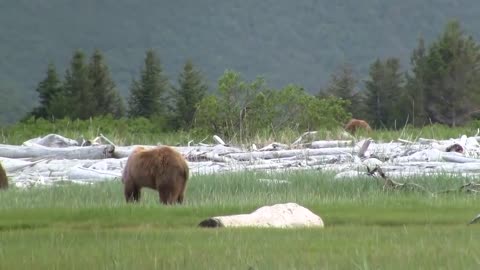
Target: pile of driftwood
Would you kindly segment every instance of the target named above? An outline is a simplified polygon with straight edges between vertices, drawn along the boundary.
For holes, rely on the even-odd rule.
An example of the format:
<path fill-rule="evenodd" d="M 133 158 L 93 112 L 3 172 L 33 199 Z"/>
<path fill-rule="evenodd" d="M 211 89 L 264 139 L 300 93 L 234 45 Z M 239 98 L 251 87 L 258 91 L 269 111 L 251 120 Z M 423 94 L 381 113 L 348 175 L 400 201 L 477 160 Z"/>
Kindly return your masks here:
<path fill-rule="evenodd" d="M 200 174 L 209 174 L 234 171 L 253 170 L 288 170 L 311 169 L 336 173 L 336 178 L 349 178 L 372 174 L 370 169 L 378 167 L 390 178 L 423 175 L 446 174 L 465 176 L 477 176 L 480 172 L 480 136 L 468 137 L 464 135 L 459 138 L 446 140 L 419 139 L 415 141 L 399 140 L 388 142 L 376 142 L 370 139 L 357 140 L 353 137 L 348 140 L 337 140 L 327 141 L 309 140 L 315 132 L 307 132 L 290 145 L 273 143 L 259 149 L 254 145 L 247 148 L 226 145 L 219 136 L 212 136 L 217 143 L 213 145 L 197 144 L 190 142 L 188 146 L 180 146 L 174 147 L 188 159 L 192 176 Z M 64 182 L 89 183 L 108 180 L 119 179 L 128 156 L 135 146 L 117 146 L 102 135 L 92 141 L 84 141 L 80 142 L 54 134 L 50 134 L 44 137 L 32 139 L 20 145 L 0 145 L 0 161 L 8 174 L 11 184 L 20 187 L 29 187 L 39 185 L 52 185 Z"/>

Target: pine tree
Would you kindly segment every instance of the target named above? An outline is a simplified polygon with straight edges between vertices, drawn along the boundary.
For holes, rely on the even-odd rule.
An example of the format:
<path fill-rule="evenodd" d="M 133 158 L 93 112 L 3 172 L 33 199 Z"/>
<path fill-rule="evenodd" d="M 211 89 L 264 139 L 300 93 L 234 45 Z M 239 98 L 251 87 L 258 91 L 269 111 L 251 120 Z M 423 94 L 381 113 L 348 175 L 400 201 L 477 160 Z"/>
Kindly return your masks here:
<path fill-rule="evenodd" d="M 120 117 L 123 116 L 125 110 L 123 102 L 110 75 L 108 67 L 105 63 L 102 53 L 97 48 L 91 57 L 89 67 L 88 69 L 89 79 L 91 83 L 91 88 L 89 92 L 92 93 L 93 97 L 94 106 L 92 111 L 93 115 L 102 115 L 111 114 L 116 117 Z"/>
<path fill-rule="evenodd" d="M 166 104 L 164 94 L 168 91 L 169 87 L 168 79 L 164 76 L 160 62 L 154 50 L 151 49 L 147 51 L 144 62 L 144 66 L 141 72 L 141 77 L 140 81 L 133 80 L 131 88 L 129 100 L 128 102 L 129 106 L 128 113 L 130 117 L 141 117 L 164 116 Z"/>
<path fill-rule="evenodd" d="M 351 65 L 346 63 L 342 65 L 331 75 L 329 83 L 325 90 L 321 90 L 318 95 L 320 98 L 328 96 L 332 96 L 340 98 L 349 102 L 349 103 L 345 109 L 349 112 L 355 117 L 359 118 L 363 118 L 365 109 L 363 108 L 364 98 L 363 93 L 358 90 L 357 87 L 358 81 L 355 76 Z"/>
<path fill-rule="evenodd" d="M 40 82 L 36 88 L 36 92 L 38 93 L 40 101 L 40 105 L 33 110 L 31 114 L 32 115 L 37 118 L 44 118 L 46 119 L 50 117 L 51 110 L 51 106 L 52 102 L 56 95 L 60 94 L 61 88 L 61 83 L 57 74 L 56 68 L 52 62 L 48 66 L 46 75 L 45 79 Z"/>
<path fill-rule="evenodd" d="M 369 122 L 376 127 L 395 127 L 397 121 L 403 121 L 401 108 L 403 93 L 403 77 L 399 69 L 399 60 L 395 58 L 390 58 L 385 61 L 377 60 L 370 66 L 369 78 L 365 83 L 366 99 L 366 103 Z"/>
<path fill-rule="evenodd" d="M 175 118 L 176 128 L 190 128 L 193 120 L 197 105 L 202 99 L 207 91 L 208 87 L 206 83 L 205 83 L 199 70 L 195 68 L 191 60 L 188 60 L 184 65 L 182 73 L 179 76 L 178 81 L 179 87 L 174 89 L 173 95 L 175 104 Z"/>
<path fill-rule="evenodd" d="M 419 37 L 417 48 L 413 51 L 410 59 L 410 63 L 412 67 L 412 74 L 408 73 L 406 75 L 406 107 L 407 115 L 411 117 L 411 123 L 415 126 L 420 126 L 426 124 L 428 120 L 427 117 L 425 91 L 426 87 L 425 83 L 426 69 L 426 51 L 424 38 Z"/>
<path fill-rule="evenodd" d="M 90 117 L 94 116 L 96 104 L 94 100 L 95 98 L 91 90 L 92 89 L 89 77 L 88 67 L 85 62 L 85 54 L 80 50 L 75 51 L 70 63 L 70 68 L 66 72 L 64 84 L 64 88 L 66 97 L 65 98 L 68 102 L 70 109 L 68 115 L 72 118 L 87 119 Z"/>
<path fill-rule="evenodd" d="M 464 123 L 470 119 L 474 113 L 479 112 L 480 94 L 480 49 L 471 36 L 467 36 L 461 29 L 460 24 L 456 21 L 450 21 L 446 26 L 444 31 L 437 41 L 433 43 L 429 49 L 426 59 L 426 68 L 425 75 L 422 80 L 425 86 L 426 110 L 432 121 L 443 123 L 453 126 Z"/>

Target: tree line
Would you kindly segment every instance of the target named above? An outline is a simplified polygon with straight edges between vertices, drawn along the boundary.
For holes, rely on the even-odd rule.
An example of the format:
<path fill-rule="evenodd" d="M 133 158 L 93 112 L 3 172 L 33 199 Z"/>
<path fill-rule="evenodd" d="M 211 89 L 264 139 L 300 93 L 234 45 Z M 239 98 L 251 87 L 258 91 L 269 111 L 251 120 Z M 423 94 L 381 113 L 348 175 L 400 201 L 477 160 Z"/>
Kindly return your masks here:
<path fill-rule="evenodd" d="M 320 95 L 335 95 L 351 102 L 347 109 L 356 117 L 365 118 L 374 126 L 378 128 L 397 128 L 407 124 L 421 126 L 432 123 L 437 123 L 455 126 L 464 124 L 470 120 L 478 118 L 480 110 L 480 48 L 473 38 L 462 30 L 458 21 L 449 21 L 442 32 L 428 47 L 422 37 L 418 38 L 418 44 L 411 54 L 410 63 L 411 69 L 405 73 L 401 71 L 399 59 L 394 57 L 383 59 L 377 59 L 370 65 L 368 78 L 363 82 L 363 89 L 359 92 L 356 79 L 349 65 L 344 65 L 336 72 L 332 76 L 328 87 L 323 90 Z"/>
<path fill-rule="evenodd" d="M 246 82 L 237 71 L 228 70 L 219 78 L 215 89 L 208 89 L 207 84 L 200 71 L 190 60 L 185 63 L 178 77 L 177 86 L 173 86 L 165 75 L 159 58 L 154 50 L 147 50 L 139 78 L 132 80 L 126 103 L 117 91 L 101 52 L 97 49 L 88 60 L 82 50 L 75 51 L 62 81 L 52 63 L 48 66 L 45 78 L 38 84 L 37 91 L 41 103 L 27 117 L 54 119 L 68 118 L 75 119 L 86 119 L 97 116 L 111 115 L 117 118 L 126 117 L 132 118 L 143 117 L 151 120 L 167 129 L 184 130 L 198 129 L 228 136 L 249 136 L 260 130 L 275 131 L 286 128 L 306 130 L 339 126 L 352 117 L 367 119 L 375 128 L 399 128 L 406 124 L 420 126 L 431 123 L 439 123 L 454 126 L 463 124 L 475 117 L 480 110 L 480 68 L 480 54 L 479 47 L 472 37 L 464 33 L 458 21 L 450 21 L 436 40 L 427 46 L 423 38 L 419 38 L 417 47 L 411 53 L 410 70 L 402 72 L 399 58 L 376 59 L 370 66 L 368 78 L 360 82 L 349 64 L 343 64 L 332 74 L 328 85 L 312 96 L 299 85 L 288 85 L 281 89 L 271 89 L 261 77 Z"/>

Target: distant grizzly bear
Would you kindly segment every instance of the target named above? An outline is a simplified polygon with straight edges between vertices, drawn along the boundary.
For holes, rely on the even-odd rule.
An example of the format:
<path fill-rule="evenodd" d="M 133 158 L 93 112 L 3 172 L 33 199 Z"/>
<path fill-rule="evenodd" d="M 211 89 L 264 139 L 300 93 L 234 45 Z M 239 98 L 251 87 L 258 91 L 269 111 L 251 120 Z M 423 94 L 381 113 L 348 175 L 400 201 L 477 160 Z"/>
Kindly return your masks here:
<path fill-rule="evenodd" d="M 150 149 L 146 149 L 142 147 L 137 147 L 130 155 L 125 166 L 122 177 L 122 181 L 124 185 L 124 194 L 127 202 L 135 201 L 139 201 L 142 187 L 147 187 L 158 191 L 161 203 L 165 204 L 182 203 L 184 199 L 184 194 L 189 174 L 189 168 L 187 163 L 181 154 L 172 148 L 166 146 Z"/>
<path fill-rule="evenodd" d="M 344 127 L 346 131 L 352 134 L 355 134 L 358 129 L 363 129 L 369 132 L 372 130 L 368 123 L 366 121 L 358 119 L 351 119 Z"/>
<path fill-rule="evenodd" d="M 8 187 L 8 179 L 5 171 L 0 162 L 0 189 L 7 189 Z"/>

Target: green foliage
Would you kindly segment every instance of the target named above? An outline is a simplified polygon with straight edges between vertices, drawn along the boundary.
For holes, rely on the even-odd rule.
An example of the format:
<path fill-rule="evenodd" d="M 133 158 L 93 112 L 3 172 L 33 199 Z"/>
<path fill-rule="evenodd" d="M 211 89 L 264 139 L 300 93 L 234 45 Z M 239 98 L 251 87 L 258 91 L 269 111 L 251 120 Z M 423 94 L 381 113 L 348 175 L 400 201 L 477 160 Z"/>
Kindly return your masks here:
<path fill-rule="evenodd" d="M 329 83 L 327 87 L 319 92 L 318 97 L 333 96 L 340 98 L 349 102 L 345 109 L 355 118 L 364 118 L 365 113 L 364 102 L 364 93 L 357 89 L 358 80 L 355 75 L 351 64 L 344 63 L 331 75 Z"/>
<path fill-rule="evenodd" d="M 199 70 L 195 68 L 191 60 L 188 60 L 184 66 L 182 72 L 179 76 L 178 81 L 179 87 L 174 87 L 172 95 L 175 103 L 174 114 L 174 122 L 173 126 L 178 129 L 179 128 L 188 129 L 192 127 L 192 125 L 196 109 L 198 104 L 203 98 L 208 89 L 207 85 L 202 76 Z"/>
<path fill-rule="evenodd" d="M 424 37 L 419 37 L 417 48 L 414 49 L 410 58 L 411 69 L 411 73 L 409 72 L 405 73 L 406 79 L 405 91 L 406 103 L 405 111 L 411 118 L 411 123 L 415 126 L 421 126 L 428 123 L 428 117 L 426 107 L 427 105 L 425 91 L 425 78 L 427 70 L 426 67 L 426 51 Z"/>
<path fill-rule="evenodd" d="M 395 123 L 398 121 L 404 122 L 404 117 L 405 117 L 403 104 L 405 93 L 404 95 L 403 84 L 404 79 L 403 75 L 400 71 L 399 60 L 395 58 L 389 58 L 384 61 L 377 59 L 370 67 L 369 79 L 365 83 L 366 107 L 369 123 L 375 127 L 385 127 L 390 128 L 395 127 Z"/>
<path fill-rule="evenodd" d="M 37 118 L 54 119 L 68 117 L 72 119 L 80 119 L 84 120 L 95 116 L 111 114 L 118 118 L 122 116 L 125 112 L 124 104 L 117 90 L 113 81 L 110 77 L 109 71 L 102 54 L 99 50 L 95 50 L 91 57 L 89 65 L 86 63 L 85 54 L 80 49 L 74 52 L 70 62 L 70 66 L 66 71 L 63 84 L 58 78 L 54 64 L 49 64 L 47 72 L 46 78 L 40 82 L 36 90 L 38 92 L 40 100 L 40 106 L 34 109 L 31 115 Z"/>
<path fill-rule="evenodd" d="M 90 102 L 94 104 L 92 116 L 95 116 L 111 114 L 118 118 L 123 116 L 125 113 L 125 108 L 122 100 L 110 75 L 109 69 L 104 60 L 102 53 L 97 48 L 91 57 L 88 72 L 89 79 L 91 82 L 91 90 L 93 97 Z"/>
<path fill-rule="evenodd" d="M 426 60 L 427 64 L 427 71 L 425 81 L 425 98 L 428 102 L 426 109 L 430 117 L 436 122 L 444 123 L 453 126 L 464 123 L 471 118 L 471 114 L 479 110 L 478 104 L 480 100 L 480 48 L 471 36 L 466 36 L 457 21 L 451 21 L 446 26 L 444 31 L 437 40 L 430 46 Z"/>
<path fill-rule="evenodd" d="M 352 116 L 345 109 L 349 102 L 335 97 L 317 98 L 309 94 L 302 88 L 292 85 L 290 85 L 277 92 L 276 99 L 273 105 L 274 109 L 274 117 L 272 121 L 274 128 L 280 130 L 284 128 L 289 128 L 301 131 L 311 130 L 315 130 L 323 128 L 328 129 L 333 129 L 341 125 Z"/>
<path fill-rule="evenodd" d="M 94 115 L 95 106 L 94 97 L 92 90 L 92 83 L 89 77 L 89 71 L 84 52 L 81 50 L 76 50 L 71 60 L 70 65 L 66 72 L 63 90 L 63 94 L 67 101 L 68 102 L 62 105 L 67 109 L 67 115 L 71 118 L 78 118 L 84 120 Z M 63 118 L 63 115 L 57 116 L 57 118 Z"/>
<path fill-rule="evenodd" d="M 118 145 L 143 144 L 154 145 L 158 143 L 173 145 L 186 145 L 189 141 L 209 143 L 213 143 L 212 134 L 213 129 L 205 128 L 194 128 L 187 131 L 179 131 L 171 132 L 163 118 L 116 118 L 109 115 L 91 118 L 87 120 L 53 119 L 48 120 L 31 117 L 17 124 L 4 127 L 0 130 L 0 143 L 9 144 L 21 144 L 26 140 L 52 133 L 58 134 L 75 139 L 79 138 L 92 139 L 102 133 Z M 384 129 L 379 129 L 368 135 L 376 141 L 391 141 L 400 138 L 414 141 L 421 137 L 423 138 L 442 139 L 458 138 L 463 135 L 474 135 L 479 125 L 478 121 L 474 121 L 462 127 L 451 128 L 446 125 L 437 124 L 416 128 L 411 125 L 404 126 L 400 131 Z M 276 117 L 273 109 L 272 117 L 266 114 L 262 117 L 257 118 L 259 122 L 250 136 L 246 137 L 241 142 L 239 137 L 228 138 L 232 144 L 254 143 L 260 145 L 274 141 L 289 144 L 299 137 L 305 130 L 298 130 L 296 123 L 291 123 L 288 128 L 274 128 L 267 122 Z M 318 117 L 320 124 L 316 127 L 317 133 L 313 139 L 324 140 L 333 140 L 344 139 L 340 125 L 336 126 L 330 118 L 324 119 Z M 329 113 L 334 112 L 338 117 L 346 112 L 342 109 L 346 102 L 335 98 L 330 98 L 333 100 L 314 102 L 321 109 L 318 114 L 322 115 L 323 110 Z M 207 96 L 204 100 L 208 99 L 213 100 L 217 98 L 213 96 Z M 209 119 L 219 120 L 213 114 Z M 204 112 L 211 112 L 215 114 L 211 109 Z M 339 118 L 338 123 L 344 123 Z M 216 122 L 204 122 L 212 124 Z M 266 100 L 261 98 L 257 100 Z"/>
<path fill-rule="evenodd" d="M 255 100 L 266 88 L 265 82 L 261 77 L 251 82 L 244 82 L 240 74 L 234 71 L 227 70 L 218 81 L 218 87 L 215 96 L 211 95 L 206 97 L 200 101 L 196 114 L 195 125 L 196 128 L 205 129 L 229 138 L 231 138 L 237 135 L 241 138 L 247 135 L 250 130 L 249 124 L 251 119 L 250 111 Z M 252 117 L 258 117 L 258 115 L 252 115 Z"/>
<path fill-rule="evenodd" d="M 313 130 L 319 128 L 335 128 L 350 118 L 350 114 L 345 111 L 345 107 L 348 103 L 340 99 L 332 97 L 319 99 L 307 93 L 303 88 L 293 85 L 289 85 L 280 90 L 268 89 L 263 79 L 259 78 L 251 82 L 244 82 L 239 73 L 227 70 L 219 80 L 218 87 L 216 94 L 205 97 L 199 104 L 195 121 L 195 128 L 204 129 L 231 139 L 238 137 L 241 142 L 245 138 L 251 137 L 259 130 L 267 128 L 273 133 L 286 129 L 292 129 L 300 131 Z"/>
<path fill-rule="evenodd" d="M 173 133 L 169 132 L 165 129 L 166 124 L 162 119 L 156 118 L 147 119 L 142 117 L 134 118 L 117 118 L 109 114 L 108 115 L 95 117 L 85 120 L 64 118 L 46 120 L 42 118 L 35 119 L 34 117 L 29 118 L 19 123 L 1 129 L 2 136 L 0 140 L 1 143 L 20 144 L 29 139 L 53 133 L 74 139 L 84 138 L 91 140 L 97 137 L 102 133 L 118 145 L 145 144 L 149 144 L 153 145 L 159 143 L 172 145 L 185 144 L 190 140 L 194 139 L 199 140 L 199 138 L 184 132 L 177 132 Z"/>
<path fill-rule="evenodd" d="M 157 115 L 164 115 L 166 104 L 164 95 L 168 91 L 169 87 L 168 79 L 164 76 L 159 58 L 158 57 L 153 49 L 149 49 L 146 53 L 143 69 L 141 71 L 141 77 L 140 81 L 133 80 L 130 91 L 128 114 L 131 117 L 151 117 Z"/>
<path fill-rule="evenodd" d="M 41 81 L 36 89 L 36 91 L 38 94 L 40 102 L 40 105 L 29 114 L 37 118 L 47 118 L 51 117 L 53 100 L 58 96 L 61 90 L 61 83 L 59 78 L 57 74 L 56 68 L 54 64 L 50 63 L 47 69 L 47 73 L 45 79 Z"/>

